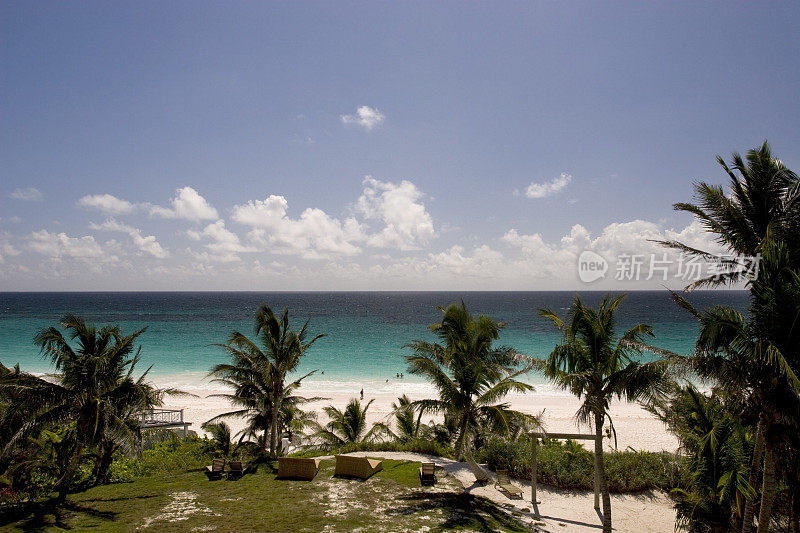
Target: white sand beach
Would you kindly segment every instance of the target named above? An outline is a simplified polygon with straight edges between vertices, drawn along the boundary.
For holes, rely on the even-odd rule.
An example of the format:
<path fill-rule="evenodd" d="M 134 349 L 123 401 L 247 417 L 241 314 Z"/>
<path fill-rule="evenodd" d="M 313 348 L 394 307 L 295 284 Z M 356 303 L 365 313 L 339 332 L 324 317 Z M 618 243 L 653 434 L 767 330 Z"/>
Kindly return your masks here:
<path fill-rule="evenodd" d="M 406 394 L 413 400 L 436 397 L 435 390 L 429 385 L 404 379 L 383 383 L 367 382 L 363 384 L 338 382 L 312 381 L 303 384 L 300 394 L 306 397 L 322 397 L 327 399 L 306 405 L 307 409 L 318 412 L 320 423 L 325 421 L 321 408 L 329 404 L 343 409 L 351 398 L 357 398 L 363 386 L 365 401 L 374 400 L 368 411 L 368 419 L 370 423 L 389 419 L 392 410 L 391 406 L 401 394 Z M 663 423 L 656 419 L 639 405 L 615 400 L 611 406 L 611 413 L 618 437 L 617 447 L 621 450 L 631 447 L 636 450 L 653 451 L 677 451 L 678 440 L 666 430 Z M 579 426 L 573 418 L 580 402 L 574 397 L 545 384 L 536 386 L 536 391 L 526 394 L 511 394 L 506 398 L 512 407 L 526 413 L 539 414 L 546 430 L 554 432 L 577 432 L 588 433 L 592 431 L 588 425 Z M 184 419 L 192 423 L 192 429 L 202 435 L 200 425 L 211 418 L 232 409 L 226 399 L 212 396 L 227 392 L 199 379 L 190 383 L 154 380 L 158 386 L 176 386 L 198 397 L 168 397 L 165 408 L 184 409 Z M 236 433 L 244 424 L 238 419 L 229 419 L 228 423 Z M 613 441 L 605 440 L 607 448 L 613 446 Z M 436 416 L 427 416 L 422 420 L 426 422 Z"/>

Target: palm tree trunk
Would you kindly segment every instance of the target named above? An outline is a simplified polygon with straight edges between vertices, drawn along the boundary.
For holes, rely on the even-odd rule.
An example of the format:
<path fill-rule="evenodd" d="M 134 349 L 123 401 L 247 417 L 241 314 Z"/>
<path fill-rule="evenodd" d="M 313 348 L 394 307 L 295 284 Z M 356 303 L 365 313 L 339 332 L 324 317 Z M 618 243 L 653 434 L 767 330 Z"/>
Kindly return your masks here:
<path fill-rule="evenodd" d="M 766 416 L 762 413 L 759 417 L 756 430 L 751 468 L 748 481 L 751 486 L 756 491 L 756 495 L 746 500 L 743 517 L 742 533 L 752 533 L 754 523 L 755 507 L 755 503 L 758 491 L 759 478 L 761 474 L 761 466 L 763 462 L 764 440 L 764 431 L 766 424 Z"/>
<path fill-rule="evenodd" d="M 56 482 L 53 488 L 53 492 L 58 492 L 58 501 L 62 501 L 66 498 L 70 484 L 73 480 L 78 468 L 83 448 L 83 444 L 79 441 L 75 447 L 62 475 Z"/>
<path fill-rule="evenodd" d="M 771 443 L 765 441 L 763 478 L 762 483 L 762 493 L 760 511 L 758 519 L 758 524 L 757 533 L 767 533 L 770 529 L 771 514 L 776 492 L 775 457 L 774 450 Z"/>
<path fill-rule="evenodd" d="M 279 408 L 276 401 L 273 401 L 272 408 L 271 418 L 270 423 L 270 453 L 273 457 L 277 457 L 278 441 L 278 426 Z"/>
<path fill-rule="evenodd" d="M 601 494 L 602 492 L 603 520 L 603 533 L 611 533 L 612 531 L 610 495 L 608 489 L 603 457 L 603 446 L 602 439 L 603 433 L 604 413 L 595 413 L 594 415 L 596 432 L 594 460 L 595 468 L 595 472 L 598 478 Z"/>
<path fill-rule="evenodd" d="M 108 479 L 108 473 L 113 460 L 113 456 L 115 449 L 114 443 L 106 442 L 101 446 L 99 454 L 95 464 L 94 474 L 95 480 L 95 485 L 105 484 Z"/>

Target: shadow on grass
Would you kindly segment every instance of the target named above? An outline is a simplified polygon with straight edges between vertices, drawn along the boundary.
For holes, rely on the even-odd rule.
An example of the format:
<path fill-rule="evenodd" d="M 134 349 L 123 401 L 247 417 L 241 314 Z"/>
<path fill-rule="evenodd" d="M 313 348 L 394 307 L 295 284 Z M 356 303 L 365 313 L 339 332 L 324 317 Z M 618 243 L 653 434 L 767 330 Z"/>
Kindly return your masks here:
<path fill-rule="evenodd" d="M 44 530 L 53 526 L 63 529 L 73 529 L 66 521 L 78 515 L 82 515 L 105 521 L 115 521 L 119 513 L 107 511 L 101 511 L 83 504 L 69 501 L 59 502 L 55 500 L 22 505 L 11 509 L 7 509 L 0 513 L 0 527 L 8 526 L 15 523 L 17 528 L 23 531 L 35 532 Z M 143 497 L 129 498 L 97 499 L 89 501 L 114 501 L 132 499 L 148 498 L 151 496 L 141 496 Z"/>
<path fill-rule="evenodd" d="M 386 514 L 404 516 L 441 509 L 444 513 L 443 522 L 435 526 L 434 530 L 444 531 L 456 528 L 464 528 L 484 532 L 490 532 L 497 531 L 498 527 L 508 531 L 528 531 L 523 525 L 491 502 L 483 498 L 479 498 L 469 494 L 416 492 L 409 495 L 398 497 L 395 501 L 397 505 Z"/>

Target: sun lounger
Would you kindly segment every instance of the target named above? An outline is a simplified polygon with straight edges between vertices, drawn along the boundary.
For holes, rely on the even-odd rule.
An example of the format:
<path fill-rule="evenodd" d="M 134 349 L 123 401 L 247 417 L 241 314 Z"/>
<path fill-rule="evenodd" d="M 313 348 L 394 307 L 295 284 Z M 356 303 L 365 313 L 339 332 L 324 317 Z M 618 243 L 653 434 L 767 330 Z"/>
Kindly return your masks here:
<path fill-rule="evenodd" d="M 346 455 L 336 455 L 336 460 L 335 475 L 355 477 L 366 479 L 370 477 L 382 469 L 382 461 L 374 459 L 370 459 L 365 457 L 357 457 Z"/>
<path fill-rule="evenodd" d="M 245 467 L 241 461 L 231 461 L 229 464 L 227 475 L 229 479 L 234 478 L 239 478 L 243 476 L 249 469 L 249 465 Z"/>
<path fill-rule="evenodd" d="M 224 467 L 225 469 L 225 459 L 220 458 L 214 459 L 212 465 L 205 467 L 205 473 L 209 480 L 217 480 L 222 478 L 225 474 Z"/>
<path fill-rule="evenodd" d="M 286 457 L 281 457 L 278 459 L 279 465 L 277 478 L 288 478 L 312 480 L 317 474 L 321 460 L 314 458 Z"/>
<path fill-rule="evenodd" d="M 512 496 L 521 498 L 523 494 L 523 490 L 511 483 L 508 471 L 507 470 L 497 469 L 497 480 L 494 487 Z"/>
<path fill-rule="evenodd" d="M 435 484 L 435 463 L 427 462 L 428 463 L 423 463 L 419 470 L 420 481 L 422 485 L 429 484 Z"/>

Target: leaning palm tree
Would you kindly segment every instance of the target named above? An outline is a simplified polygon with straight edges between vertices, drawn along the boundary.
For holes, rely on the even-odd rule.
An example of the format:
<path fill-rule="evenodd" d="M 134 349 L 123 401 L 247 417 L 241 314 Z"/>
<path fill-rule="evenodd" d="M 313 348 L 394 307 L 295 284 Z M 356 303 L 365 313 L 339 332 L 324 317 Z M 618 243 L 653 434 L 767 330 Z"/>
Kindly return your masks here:
<path fill-rule="evenodd" d="M 474 463 L 471 447 L 472 439 L 479 427 L 489 425 L 494 431 L 506 433 L 512 426 L 512 421 L 524 417 L 531 417 L 510 409 L 508 404 L 501 401 L 510 392 L 526 392 L 534 389 L 531 385 L 519 381 L 517 377 L 529 370 L 530 366 L 519 368 L 524 359 L 511 348 L 493 348 L 492 343 L 497 340 L 503 325 L 484 315 L 473 317 L 463 303 L 438 308 L 443 312 L 442 322 L 431 325 L 430 330 L 441 340 L 441 344 L 418 340 L 408 345 L 415 354 L 406 357 L 410 373 L 423 376 L 435 386 L 440 398 L 415 401 L 414 406 L 422 412 L 439 413 L 456 421 L 458 431 L 455 447 L 456 456 Z"/>
<path fill-rule="evenodd" d="M 229 399 L 238 409 L 220 416 L 248 417 L 251 429 L 269 432 L 269 453 L 274 456 L 278 453 L 280 415 L 284 402 L 300 384 L 302 380 L 315 372 L 311 372 L 286 385 L 287 375 L 297 370 L 301 358 L 309 347 L 325 334 L 318 335 L 306 341 L 308 320 L 298 332 L 290 330 L 288 308 L 285 308 L 279 319 L 269 306 L 262 305 L 255 315 L 255 333 L 261 345 L 234 331 L 230 336 L 227 344 L 217 344 L 230 354 L 232 363 L 215 365 L 209 375 L 214 377 L 214 381 L 230 386 L 235 390 L 232 394 L 220 395 Z"/>
<path fill-rule="evenodd" d="M 55 424 L 74 421 L 74 428 L 68 432 L 69 442 L 68 458 L 53 488 L 64 499 L 85 452 L 109 440 L 131 446 L 139 440 L 138 427 L 130 422 L 133 408 L 151 408 L 158 399 L 148 394 L 149 386 L 141 379 L 134 382 L 131 375 L 138 360 L 135 342 L 144 329 L 127 336 L 116 326 L 95 327 L 76 315 L 68 314 L 61 321 L 61 326 L 70 333 L 66 336 L 55 327 L 45 328 L 36 335 L 35 340 L 44 355 L 50 358 L 57 371 L 52 381 L 25 374 L 18 374 L 16 379 L 3 380 L 2 387 L 13 390 L 13 399 L 3 416 L 4 421 L 18 419 L 21 413 L 27 419 L 6 443 L 2 453 L 6 453 L 25 438 Z M 122 396 L 127 396 L 126 403 L 131 409 L 120 409 L 123 402 Z M 77 341 L 74 348 L 68 340 Z"/>
<path fill-rule="evenodd" d="M 603 506 L 603 533 L 611 533 L 611 506 L 604 465 L 602 440 L 605 421 L 608 419 L 613 432 L 613 424 L 609 415 L 609 403 L 612 398 L 623 398 L 629 401 L 651 401 L 664 395 L 669 385 L 664 359 L 648 363 L 640 363 L 634 359 L 644 350 L 661 353 L 662 351 L 644 343 L 645 338 L 653 335 L 651 327 L 640 323 L 617 337 L 615 313 L 624 298 L 624 294 L 612 299 L 607 295 L 596 310 L 583 304 L 577 294 L 564 320 L 553 311 L 541 308 L 538 314 L 550 320 L 563 335 L 563 340 L 541 364 L 545 374 L 553 383 L 571 392 L 583 401 L 576 415 L 578 421 L 586 423 L 592 420 L 595 426 L 595 471 L 602 494 Z"/>
<path fill-rule="evenodd" d="M 368 430 L 367 412 L 374 399 L 362 406 L 359 400 L 354 398 L 350 400 L 344 411 L 331 405 L 323 408 L 323 410 L 330 420 L 325 426 L 317 425 L 313 437 L 320 442 L 324 448 L 332 449 L 339 448 L 347 444 L 355 443 L 359 444 L 376 440 L 380 435 L 388 432 L 387 426 L 382 423 L 375 423 Z"/>

